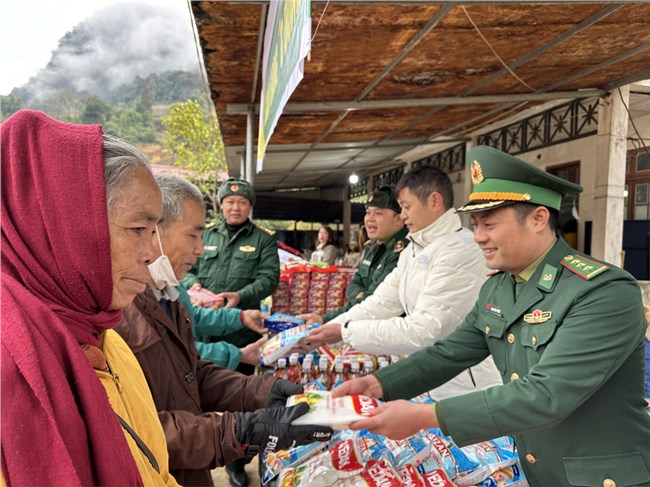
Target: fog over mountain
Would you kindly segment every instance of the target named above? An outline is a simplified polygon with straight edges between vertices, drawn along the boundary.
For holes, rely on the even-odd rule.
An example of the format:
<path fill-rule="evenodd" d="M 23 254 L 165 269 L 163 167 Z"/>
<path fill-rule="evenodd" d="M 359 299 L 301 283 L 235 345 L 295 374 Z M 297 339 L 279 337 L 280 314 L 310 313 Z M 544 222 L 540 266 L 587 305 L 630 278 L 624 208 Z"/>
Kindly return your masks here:
<path fill-rule="evenodd" d="M 11 92 L 22 97 L 25 106 L 32 106 L 64 89 L 78 92 L 87 91 L 103 97 L 120 85 L 131 82 L 136 76 L 145 77 L 153 73 L 175 70 L 198 71 L 198 63 L 188 11 L 163 5 L 159 6 L 136 3 L 118 3 L 98 11 L 62 37 L 47 66 L 41 70 L 22 87 Z"/>

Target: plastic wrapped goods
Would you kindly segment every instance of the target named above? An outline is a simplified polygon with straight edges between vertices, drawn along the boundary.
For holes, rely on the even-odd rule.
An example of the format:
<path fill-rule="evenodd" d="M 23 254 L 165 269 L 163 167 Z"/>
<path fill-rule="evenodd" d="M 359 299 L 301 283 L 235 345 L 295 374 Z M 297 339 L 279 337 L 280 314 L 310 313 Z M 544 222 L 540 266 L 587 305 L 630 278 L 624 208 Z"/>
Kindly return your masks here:
<path fill-rule="evenodd" d="M 313 424 L 327 426 L 341 430 L 348 429 L 351 423 L 367 418 L 375 407 L 383 403 L 376 399 L 360 395 L 352 395 L 335 398 L 327 391 L 309 391 L 302 394 L 291 396 L 287 399 L 287 407 L 303 402 L 309 403 L 310 411 L 296 420 L 291 424 L 300 425 Z"/>

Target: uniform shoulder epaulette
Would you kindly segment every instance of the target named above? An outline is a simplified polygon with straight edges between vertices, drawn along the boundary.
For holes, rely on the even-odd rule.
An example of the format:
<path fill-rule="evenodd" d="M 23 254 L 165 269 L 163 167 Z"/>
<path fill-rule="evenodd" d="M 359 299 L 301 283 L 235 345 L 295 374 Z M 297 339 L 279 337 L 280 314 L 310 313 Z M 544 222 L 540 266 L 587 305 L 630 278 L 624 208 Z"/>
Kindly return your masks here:
<path fill-rule="evenodd" d="M 586 280 L 589 280 L 609 269 L 609 265 L 595 261 L 584 255 L 570 254 L 564 257 L 560 263 L 564 267 Z"/>
<path fill-rule="evenodd" d="M 255 224 L 256 227 L 265 233 L 271 236 L 275 235 L 276 232 L 272 230 L 266 228 L 259 225 Z"/>
<path fill-rule="evenodd" d="M 217 221 L 215 220 L 211 222 L 207 224 L 206 223 L 205 229 L 209 229 L 214 227 L 217 223 Z"/>

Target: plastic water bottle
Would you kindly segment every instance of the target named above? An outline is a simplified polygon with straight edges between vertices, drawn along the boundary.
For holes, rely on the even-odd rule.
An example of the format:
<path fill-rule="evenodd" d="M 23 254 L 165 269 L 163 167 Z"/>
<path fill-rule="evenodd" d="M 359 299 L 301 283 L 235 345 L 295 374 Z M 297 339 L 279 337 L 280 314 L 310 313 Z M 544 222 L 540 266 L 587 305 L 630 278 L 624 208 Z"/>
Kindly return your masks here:
<path fill-rule="evenodd" d="M 260 301 L 260 309 L 261 313 L 267 316 L 270 315 L 271 311 L 272 303 L 272 298 L 271 296 L 267 296 L 267 297 Z"/>
<path fill-rule="evenodd" d="M 344 368 L 344 364 L 341 356 L 337 356 L 335 360 L 334 370 L 331 381 L 331 385 L 330 389 L 333 389 L 337 387 L 342 384 L 345 380 Z"/>
<path fill-rule="evenodd" d="M 358 361 L 351 361 L 350 366 L 350 370 L 347 377 L 348 380 L 351 380 L 355 379 L 360 376 L 360 367 Z"/>
<path fill-rule="evenodd" d="M 287 369 L 287 378 L 290 382 L 294 383 L 298 383 L 300 381 L 301 373 L 301 369 L 299 363 L 299 353 L 292 353 L 289 358 L 289 366 Z"/>
<path fill-rule="evenodd" d="M 304 357 L 302 365 L 302 371 L 300 377 L 300 384 L 304 386 L 313 380 L 312 365 L 313 355 L 309 354 Z"/>
<path fill-rule="evenodd" d="M 280 378 L 284 379 L 288 379 L 288 376 L 286 366 L 286 359 L 284 358 L 280 358 L 277 363 L 277 367 L 274 373 L 274 376 Z"/>
<path fill-rule="evenodd" d="M 374 371 L 374 365 L 370 359 L 369 359 L 364 362 L 363 372 L 362 370 L 362 376 L 371 375 Z"/>

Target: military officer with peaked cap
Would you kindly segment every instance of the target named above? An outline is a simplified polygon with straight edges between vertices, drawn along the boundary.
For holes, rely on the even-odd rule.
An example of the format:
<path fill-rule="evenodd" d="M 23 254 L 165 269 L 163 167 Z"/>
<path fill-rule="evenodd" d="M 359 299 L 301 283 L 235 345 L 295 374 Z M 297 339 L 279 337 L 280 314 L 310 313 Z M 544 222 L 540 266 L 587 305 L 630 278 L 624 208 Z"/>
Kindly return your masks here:
<path fill-rule="evenodd" d="M 392 401 L 376 410 L 374 417 L 354 424 L 353 429 L 368 429 L 397 439 L 423 428 L 438 426 L 461 446 L 504 435 L 513 435 L 527 479 L 532 487 L 591 486 L 650 486 L 650 420 L 643 397 L 643 340 L 646 324 L 639 287 L 634 278 L 622 269 L 575 251 L 556 235 L 558 213 L 562 196 L 579 193 L 582 188 L 497 150 L 479 145 L 468 152 L 467 159 L 474 187 L 469 202 L 457 211 L 471 214 L 477 244 L 482 248 L 487 265 L 496 271 L 483 286 L 475 306 L 458 328 L 444 340 L 374 374 L 342 385 L 334 394 L 362 393 Z M 437 402 L 434 407 L 402 401 L 444 383 L 460 371 L 483 360 L 490 353 L 502 375 L 503 385 Z"/>
<path fill-rule="evenodd" d="M 410 242 L 406 238 L 408 231 L 400 217 L 401 209 L 397 200 L 393 186 L 387 185 L 379 188 L 370 194 L 366 206 L 366 214 L 364 218 L 364 223 L 371 241 L 364 249 L 358 269 L 348 286 L 347 292 L 349 300 L 345 305 L 322 316 L 312 313 L 298 316 L 301 318 L 320 323 L 327 322 L 348 310 L 371 295 L 388 274 L 396 267 L 400 254 Z"/>

